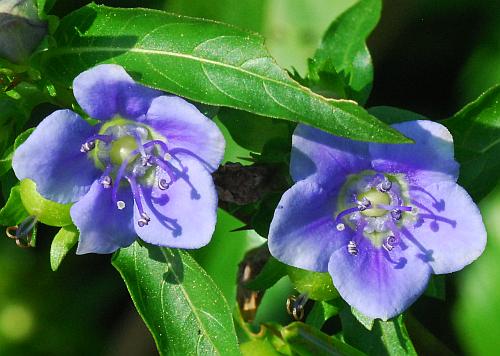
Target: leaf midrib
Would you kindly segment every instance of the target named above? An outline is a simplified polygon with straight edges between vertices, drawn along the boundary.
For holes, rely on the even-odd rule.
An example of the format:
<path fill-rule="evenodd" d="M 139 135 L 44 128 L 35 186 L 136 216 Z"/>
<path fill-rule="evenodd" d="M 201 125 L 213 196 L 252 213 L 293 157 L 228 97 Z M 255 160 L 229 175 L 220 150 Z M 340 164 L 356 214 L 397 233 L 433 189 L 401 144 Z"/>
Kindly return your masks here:
<path fill-rule="evenodd" d="M 296 85 L 286 82 L 263 76 L 257 73 L 249 71 L 240 67 L 226 63 L 188 54 L 163 50 L 153 49 L 148 49 L 136 47 L 110 47 L 98 46 L 96 47 L 83 47 L 57 48 L 47 51 L 47 56 L 51 57 L 55 54 L 87 53 L 98 52 L 134 52 L 144 54 L 151 54 L 164 55 L 174 57 L 183 58 L 223 67 L 242 72 L 260 79 L 264 81 L 272 82 L 298 91 L 306 93 L 327 104 L 330 102 L 347 102 L 357 104 L 357 103 L 351 100 L 339 99 L 331 99 L 325 98 L 318 94 L 308 89 L 297 84 Z M 336 110 L 345 111 L 343 110 L 335 107 Z"/>
<path fill-rule="evenodd" d="M 191 300 L 188 294 L 174 268 L 171 268 L 170 271 L 178 283 L 179 288 L 182 292 L 190 308 L 198 323 L 203 334 L 207 338 L 215 351 L 220 355 L 223 355 L 218 349 L 208 334 L 204 324 L 200 318 L 198 314 L 198 309 L 194 305 Z M 166 261 L 172 265 L 173 263 L 167 255 L 164 248 L 160 248 L 160 252 L 161 251 Z"/>

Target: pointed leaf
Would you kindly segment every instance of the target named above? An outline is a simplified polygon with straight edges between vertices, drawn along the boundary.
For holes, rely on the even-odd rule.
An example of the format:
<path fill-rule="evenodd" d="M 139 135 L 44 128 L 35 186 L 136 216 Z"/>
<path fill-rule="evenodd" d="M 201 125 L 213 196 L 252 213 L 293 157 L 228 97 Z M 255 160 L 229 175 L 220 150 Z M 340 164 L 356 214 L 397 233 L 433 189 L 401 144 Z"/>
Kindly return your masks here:
<path fill-rule="evenodd" d="M 310 79 L 320 92 L 326 91 L 334 95 L 355 100 L 364 103 L 370 94 L 373 78 L 373 70 L 371 57 L 365 42 L 368 36 L 376 26 L 380 17 L 381 9 L 381 0 L 360 0 L 335 20 L 331 25 L 324 36 L 320 47 L 309 63 Z"/>
<path fill-rule="evenodd" d="M 171 354 L 186 355 L 196 354 L 207 355 L 240 355 L 231 313 L 226 300 L 213 281 L 186 251 L 150 246 L 144 246 L 135 241 L 130 247 L 119 250 L 113 257 L 113 266 L 119 271 L 127 286 L 136 307 L 155 339 L 159 352 L 163 355 Z"/>
<path fill-rule="evenodd" d="M 286 72 L 277 65 L 263 45 L 263 39 L 258 35 L 216 22 L 179 16 L 159 11 L 144 9 L 118 9 L 90 4 L 64 18 L 54 36 L 59 46 L 43 53 L 42 66 L 54 81 L 67 85 L 81 72 L 99 63 L 116 63 L 121 65 L 141 82 L 147 85 L 207 104 L 231 107 L 267 116 L 305 123 L 338 135 L 366 141 L 389 142 L 411 142 L 396 131 L 375 119 L 354 102 L 342 100 L 328 100 L 293 81 Z"/>
<path fill-rule="evenodd" d="M 443 121 L 453 135 L 455 147 L 456 158 L 461 166 L 459 183 L 464 186 L 476 201 L 480 200 L 496 186 L 500 178 L 500 162 L 498 158 L 500 154 L 500 84 L 483 93 L 479 98 L 467 105 L 452 117 Z"/>
<path fill-rule="evenodd" d="M 59 267 L 64 258 L 67 254 L 74 246 L 78 241 L 79 233 L 74 225 L 70 225 L 61 228 L 54 238 L 51 245 L 50 252 L 50 258 L 51 270 L 56 271 Z"/>

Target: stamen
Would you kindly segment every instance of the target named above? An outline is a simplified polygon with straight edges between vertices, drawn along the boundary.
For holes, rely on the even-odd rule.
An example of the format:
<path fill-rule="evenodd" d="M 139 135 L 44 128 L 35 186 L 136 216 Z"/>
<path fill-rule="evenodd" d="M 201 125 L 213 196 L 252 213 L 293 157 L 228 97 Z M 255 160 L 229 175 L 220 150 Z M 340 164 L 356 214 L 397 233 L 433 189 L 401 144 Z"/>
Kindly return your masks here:
<path fill-rule="evenodd" d="M 118 209 L 121 210 L 123 210 L 126 206 L 125 202 L 121 200 L 118 200 L 116 204 Z"/>
<path fill-rule="evenodd" d="M 392 182 L 385 177 L 384 176 L 384 180 L 380 183 L 377 185 L 377 189 L 381 192 L 387 192 L 391 189 L 392 185 Z"/>
<path fill-rule="evenodd" d="M 144 212 L 142 213 L 141 214 L 141 219 L 138 220 L 138 226 L 140 227 L 144 227 L 142 226 L 148 225 L 149 221 L 151 221 L 151 220 L 148 215 Z"/>
<path fill-rule="evenodd" d="M 339 223 L 336 225 L 336 229 L 339 231 L 343 231 L 345 228 L 345 224 L 341 223 Z"/>
<path fill-rule="evenodd" d="M 162 150 L 163 150 L 165 154 L 169 152 L 168 147 L 166 143 L 160 140 L 151 140 L 143 145 L 143 146 L 145 149 L 156 145 L 160 146 Z"/>
<path fill-rule="evenodd" d="M 110 176 L 106 175 L 107 176 L 104 176 L 100 179 L 100 183 L 105 189 L 109 189 L 111 187 L 112 183 L 112 178 Z"/>
<path fill-rule="evenodd" d="M 129 182 L 132 190 L 134 200 L 141 217 L 137 222 L 139 227 L 144 227 L 142 226 L 148 225 L 149 221 L 151 221 L 150 217 L 145 212 L 143 208 L 142 201 L 142 192 L 140 187 L 137 183 L 134 177 L 130 176 L 126 176 L 126 178 Z"/>
<path fill-rule="evenodd" d="M 99 140 L 108 143 L 112 141 L 112 137 L 109 135 L 102 135 L 98 134 L 92 136 L 85 142 L 81 145 L 80 152 L 85 153 L 87 153 L 94 149 L 96 145 L 96 141 Z"/>
<path fill-rule="evenodd" d="M 115 201 L 117 200 L 117 195 L 121 179 L 122 179 L 125 173 L 126 168 L 128 165 L 130 158 L 139 153 L 138 150 L 133 150 L 126 159 L 124 159 L 118 170 L 117 174 L 115 178 L 115 184 L 113 187 L 112 196 L 112 200 Z"/>
<path fill-rule="evenodd" d="M 148 154 L 145 155 L 141 157 L 141 162 L 142 166 L 147 167 L 145 166 L 150 166 L 152 165 L 151 161 L 152 155 Z"/>
<path fill-rule="evenodd" d="M 359 208 L 357 207 L 354 207 L 346 209 L 345 210 L 339 213 L 335 219 L 336 222 L 340 222 L 340 221 L 343 217 L 359 211 Z M 338 225 L 337 226 L 338 228 Z"/>
<path fill-rule="evenodd" d="M 164 161 L 160 158 L 156 157 L 153 156 L 151 159 L 153 163 L 159 166 L 163 171 L 167 173 L 169 177 L 171 182 L 170 184 L 176 180 L 176 178 L 174 174 L 174 169 L 171 165 Z"/>
<path fill-rule="evenodd" d="M 158 181 L 158 185 L 159 189 L 163 190 L 167 190 L 170 186 L 172 184 L 165 179 L 163 178 Z"/>
<path fill-rule="evenodd" d="M 354 241 L 350 240 L 347 246 L 348 253 L 354 256 L 356 256 L 357 255 L 359 251 L 358 250 L 357 245 Z"/>
<path fill-rule="evenodd" d="M 389 205 L 383 204 L 378 204 L 377 207 L 378 208 L 384 209 L 390 211 L 397 209 L 398 210 L 410 212 L 413 208 L 410 206 Z"/>
<path fill-rule="evenodd" d="M 389 252 L 392 251 L 395 246 L 397 242 L 397 240 L 395 236 L 388 236 L 382 246 L 385 250 Z"/>
<path fill-rule="evenodd" d="M 400 220 L 402 216 L 402 211 L 399 209 L 395 209 L 390 212 L 390 213 L 393 219 L 396 220 Z"/>
<path fill-rule="evenodd" d="M 95 145 L 95 141 L 88 141 L 81 145 L 80 152 L 85 153 L 87 153 L 94 149 L 96 144 Z"/>
<path fill-rule="evenodd" d="M 363 211 L 371 207 L 371 202 L 365 197 L 364 196 L 360 202 L 358 199 L 357 204 L 357 208 L 359 211 Z"/>

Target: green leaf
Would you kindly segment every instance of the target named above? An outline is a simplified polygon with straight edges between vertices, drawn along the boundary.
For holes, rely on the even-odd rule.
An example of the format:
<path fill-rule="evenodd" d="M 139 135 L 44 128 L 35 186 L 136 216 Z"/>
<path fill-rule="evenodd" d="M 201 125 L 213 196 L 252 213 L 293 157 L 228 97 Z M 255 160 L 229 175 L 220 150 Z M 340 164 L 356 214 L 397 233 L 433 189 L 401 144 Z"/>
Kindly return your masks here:
<path fill-rule="evenodd" d="M 314 89 L 320 92 L 326 92 L 336 97 L 350 98 L 364 104 L 370 94 L 373 78 L 373 70 L 371 57 L 365 42 L 368 36 L 375 27 L 379 20 L 382 6 L 380 0 L 361 0 L 350 8 L 333 22 L 324 36 L 320 47 L 309 63 L 309 78 L 313 83 Z"/>
<path fill-rule="evenodd" d="M 339 297 L 339 293 L 333 284 L 331 276 L 328 272 L 318 272 L 306 270 L 291 266 L 287 266 L 287 272 L 290 279 L 295 288 L 302 294 L 306 294 L 309 299 L 316 300 L 323 300 L 325 301 L 334 299 Z"/>
<path fill-rule="evenodd" d="M 29 214 L 25 209 L 21 200 L 20 189 L 19 184 L 11 188 L 10 194 L 5 206 L 0 210 L 0 225 L 5 226 L 13 226 L 17 225 L 23 221 Z"/>
<path fill-rule="evenodd" d="M 445 283 L 446 282 L 445 275 L 432 275 L 424 295 L 444 301 L 446 296 Z"/>
<path fill-rule="evenodd" d="M 408 121 L 421 120 L 429 120 L 422 115 L 406 110 L 394 107 L 386 106 L 376 106 L 368 109 L 369 113 L 385 123 L 390 125 L 394 124 Z"/>
<path fill-rule="evenodd" d="M 77 229 L 74 225 L 70 225 L 61 228 L 54 238 L 51 245 L 50 252 L 50 258 L 51 270 L 56 271 L 59 267 L 64 258 L 67 254 L 73 247 L 78 241 L 79 233 Z"/>
<path fill-rule="evenodd" d="M 265 290 L 271 287 L 282 278 L 287 275 L 287 266 L 274 258 L 270 257 L 260 273 L 251 281 L 245 284 L 245 288 L 256 290 Z"/>
<path fill-rule="evenodd" d="M 291 141 L 291 136 L 295 127 L 292 123 L 267 117 L 260 116 L 247 112 L 226 108 L 219 110 L 218 117 L 227 128 L 235 142 L 248 150 L 261 153 L 263 151 L 265 144 L 272 140 L 282 140 L 284 145 L 289 146 Z"/>
<path fill-rule="evenodd" d="M 321 329 L 325 322 L 335 315 L 337 315 L 344 306 L 343 301 L 339 298 L 332 301 L 316 301 L 313 307 L 307 316 L 306 321 L 307 324 L 318 329 Z"/>
<path fill-rule="evenodd" d="M 243 356 L 281 356 L 282 354 L 277 351 L 267 339 L 257 339 L 242 343 L 240 347 Z"/>
<path fill-rule="evenodd" d="M 315 355 L 319 356 L 324 355 L 351 356 L 363 355 L 364 354 L 351 346 L 345 343 L 336 337 L 328 335 L 306 324 L 299 322 L 294 322 L 281 329 L 281 333 L 283 337 L 295 354 L 307 356 L 311 355 Z"/>
<path fill-rule="evenodd" d="M 363 325 L 366 329 L 371 331 L 373 327 L 374 323 L 374 319 L 367 316 L 366 316 L 354 308 L 351 307 L 351 311 L 353 316 L 357 319 L 357 321 Z"/>
<path fill-rule="evenodd" d="M 0 160 L 0 177 L 4 174 L 11 168 L 13 155 L 15 150 L 18 147 L 25 141 L 34 130 L 34 128 L 31 128 L 23 132 L 16 138 L 12 147 L 8 148 L 5 152 L 4 156 Z"/>
<path fill-rule="evenodd" d="M 375 320 L 371 331 L 367 330 L 353 315 L 349 308 L 345 308 L 340 314 L 342 323 L 342 327 L 344 339 L 347 343 L 370 355 L 387 355 L 391 356 L 408 355 L 417 355 L 404 324 L 402 315 L 384 322 L 378 319 Z"/>
<path fill-rule="evenodd" d="M 443 121 L 453 135 L 455 147 L 455 156 L 461 167 L 459 182 L 476 201 L 480 200 L 496 186 L 500 178 L 500 137 L 500 84 L 483 93 L 479 98 L 467 105 L 452 117 Z"/>
<path fill-rule="evenodd" d="M 75 76 L 84 70 L 99 63 L 116 63 L 121 65 L 141 82 L 147 85 L 207 104 L 231 107 L 267 116 L 305 123 L 338 135 L 360 140 L 395 143 L 411 142 L 399 133 L 370 116 L 365 110 L 351 101 L 326 99 L 293 81 L 284 70 L 278 67 L 265 48 L 261 36 L 223 24 L 200 19 L 189 18 L 148 9 L 117 9 L 91 4 L 71 14 L 62 20 L 54 36 L 58 44 L 57 48 L 50 49 L 42 54 L 42 66 L 53 80 L 69 86 Z"/>
<path fill-rule="evenodd" d="M 20 194 L 23 205 L 30 215 L 37 217 L 38 221 L 50 226 L 56 226 L 60 227 L 72 224 L 72 220 L 70 214 L 71 203 L 66 204 L 62 204 L 46 199 L 38 193 L 35 182 L 27 178 L 20 181 Z"/>
<path fill-rule="evenodd" d="M 454 326 L 460 341 L 468 355 L 495 355 L 498 351 L 498 330 L 500 330 L 500 285 L 498 281 L 498 275 L 500 256 L 500 220 L 498 214 L 500 207 L 500 185 L 480 203 L 480 208 L 488 234 L 487 246 L 482 256 L 476 261 L 457 275 L 457 302 L 453 311 Z"/>
<path fill-rule="evenodd" d="M 130 247 L 119 250 L 113 257 L 113 265 L 120 273 L 125 282 L 136 307 L 155 339 L 159 352 L 163 355 L 171 354 L 186 355 L 196 354 L 209 355 L 240 355 L 230 309 L 224 297 L 212 280 L 186 251 L 150 246 L 142 246 L 139 242 L 135 242 Z"/>

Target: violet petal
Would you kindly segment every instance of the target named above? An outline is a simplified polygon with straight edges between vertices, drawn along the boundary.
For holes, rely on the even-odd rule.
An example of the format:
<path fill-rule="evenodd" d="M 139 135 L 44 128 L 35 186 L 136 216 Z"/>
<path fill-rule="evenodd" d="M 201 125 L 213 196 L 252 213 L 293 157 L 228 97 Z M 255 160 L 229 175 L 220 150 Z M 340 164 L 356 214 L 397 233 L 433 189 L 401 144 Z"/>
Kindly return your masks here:
<path fill-rule="evenodd" d="M 144 198 L 143 207 L 150 220 L 147 225 L 140 227 L 135 222 L 135 229 L 137 234 L 142 240 L 155 245 L 177 248 L 195 249 L 204 246 L 209 242 L 214 231 L 217 215 L 217 195 L 211 175 L 197 160 L 190 157 L 180 155 L 183 168 L 187 169 L 168 189 L 162 190 L 156 185 L 151 188 L 142 187 Z M 169 176 L 158 168 L 157 178 L 169 181 Z M 134 210 L 134 221 L 137 222 L 141 217 L 136 206 Z"/>
<path fill-rule="evenodd" d="M 129 187 L 121 187 L 117 198 L 125 203 L 124 208 L 120 210 L 112 199 L 111 188 L 105 188 L 96 180 L 89 191 L 85 196 L 72 206 L 70 212 L 72 219 L 80 232 L 79 245 L 78 243 L 77 254 L 96 253 L 111 253 L 121 247 L 128 247 L 137 237 L 133 227 L 133 211 L 134 207 L 131 193 Z"/>
<path fill-rule="evenodd" d="M 46 198 L 61 203 L 67 203 L 76 201 L 88 191 L 93 181 L 101 174 L 88 155 L 80 152 L 81 145 L 90 137 L 96 133 L 97 127 L 91 126 L 78 115 L 70 110 L 60 110 L 53 113 L 43 120 L 25 142 L 16 149 L 13 159 L 13 168 L 16 175 L 20 180 L 28 178 L 36 183 L 38 192 Z"/>
<path fill-rule="evenodd" d="M 212 172 L 218 167 L 224 155 L 225 142 L 222 133 L 214 122 L 203 115 L 196 107 L 180 97 L 164 95 L 154 99 L 147 113 L 144 123 L 151 126 L 153 129 L 167 138 L 169 148 L 172 154 L 179 152 L 189 154 L 203 162 L 207 169 Z"/>
<path fill-rule="evenodd" d="M 337 231 L 334 216 L 336 201 L 336 195 L 331 194 L 311 179 L 307 179 L 298 182 L 284 193 L 275 212 L 270 228 L 268 243 L 271 254 L 280 261 L 299 268 L 321 272 L 327 272 L 329 259 L 333 251 L 339 247 L 344 237 L 350 235 L 351 231 L 347 228 L 342 231 Z"/>
<path fill-rule="evenodd" d="M 73 82 L 73 89 L 74 95 L 78 103 L 89 116 L 95 119 L 102 120 L 108 120 L 118 115 L 131 120 L 136 119 L 146 113 L 152 101 L 155 97 L 160 96 L 162 92 L 137 84 L 121 66 L 112 64 L 102 64 L 83 72 L 76 77 Z"/>

